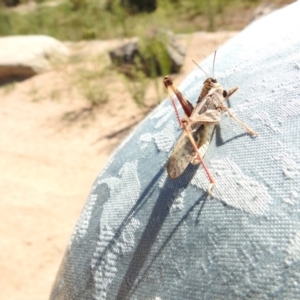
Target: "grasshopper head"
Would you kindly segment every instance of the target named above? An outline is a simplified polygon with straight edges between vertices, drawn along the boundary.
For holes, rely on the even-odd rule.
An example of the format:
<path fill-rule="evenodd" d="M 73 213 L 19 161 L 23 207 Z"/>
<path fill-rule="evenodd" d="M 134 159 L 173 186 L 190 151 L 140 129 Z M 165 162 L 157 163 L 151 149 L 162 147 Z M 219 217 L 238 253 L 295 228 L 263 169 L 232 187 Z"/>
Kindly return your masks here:
<path fill-rule="evenodd" d="M 212 89 L 220 91 L 218 90 L 222 89 L 223 92 L 223 90 L 222 88 L 215 78 L 211 77 L 208 77 L 203 83 L 203 85 L 202 90 L 198 99 L 198 102 L 200 102 L 203 98 L 207 96 L 207 95 Z"/>
<path fill-rule="evenodd" d="M 203 88 L 207 93 L 210 89 L 215 88 L 219 88 L 220 86 L 216 79 L 212 77 L 208 77 L 203 83 Z"/>
<path fill-rule="evenodd" d="M 203 85 L 208 86 L 214 87 L 213 86 L 213 84 L 217 83 L 217 79 L 216 79 L 212 77 L 208 77 L 203 83 Z"/>

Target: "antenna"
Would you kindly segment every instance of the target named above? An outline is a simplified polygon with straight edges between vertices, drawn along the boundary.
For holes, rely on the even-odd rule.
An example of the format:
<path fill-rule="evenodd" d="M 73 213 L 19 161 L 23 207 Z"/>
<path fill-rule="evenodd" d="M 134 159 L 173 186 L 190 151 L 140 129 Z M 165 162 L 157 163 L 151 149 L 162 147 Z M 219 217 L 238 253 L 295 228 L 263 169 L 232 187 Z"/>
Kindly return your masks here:
<path fill-rule="evenodd" d="M 192 60 L 196 66 L 198 66 L 204 73 L 207 77 L 208 79 L 209 77 L 202 67 L 199 65 L 193 60 Z"/>
<path fill-rule="evenodd" d="M 217 51 L 216 49 L 214 53 L 213 66 L 213 72 L 212 72 L 213 74 L 213 78 L 215 78 L 214 75 L 214 70 L 216 55 Z"/>

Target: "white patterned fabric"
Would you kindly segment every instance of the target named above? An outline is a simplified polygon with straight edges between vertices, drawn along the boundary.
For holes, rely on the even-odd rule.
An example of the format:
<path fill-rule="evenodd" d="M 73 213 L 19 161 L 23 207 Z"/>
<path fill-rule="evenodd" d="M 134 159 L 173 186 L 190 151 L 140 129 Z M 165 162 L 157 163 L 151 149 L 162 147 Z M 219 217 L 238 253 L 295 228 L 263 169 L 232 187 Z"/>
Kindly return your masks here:
<path fill-rule="evenodd" d="M 254 139 L 225 113 L 213 137 L 204 159 L 216 181 L 212 196 L 206 194 L 209 182 L 202 167 L 190 165 L 177 180 L 168 179 L 165 166 L 175 143 L 181 132 L 169 98 L 154 110 L 123 143 L 112 157 L 109 163 L 96 180 L 71 239 L 51 294 L 51 299 L 210 299 L 299 299 L 300 291 L 300 79 L 300 1 L 253 23 L 218 50 L 214 75 L 225 89 L 237 86 L 239 90 L 228 100 L 228 105 L 237 116 L 260 135 Z M 179 88 L 192 102 L 196 101 L 205 78 L 199 69 L 195 68 Z M 209 73 L 212 67 L 212 55 L 200 64 Z"/>

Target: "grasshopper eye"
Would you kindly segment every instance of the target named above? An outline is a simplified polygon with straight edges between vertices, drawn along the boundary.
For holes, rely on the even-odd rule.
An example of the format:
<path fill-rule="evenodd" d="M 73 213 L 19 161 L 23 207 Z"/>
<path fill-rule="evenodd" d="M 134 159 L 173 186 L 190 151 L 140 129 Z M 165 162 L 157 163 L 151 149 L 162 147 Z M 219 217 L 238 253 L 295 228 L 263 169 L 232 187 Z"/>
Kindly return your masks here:
<path fill-rule="evenodd" d="M 214 78 L 213 78 L 210 80 L 214 83 L 217 83 L 217 80 Z"/>
<path fill-rule="evenodd" d="M 226 98 L 228 94 L 226 90 L 223 90 L 223 97 Z"/>

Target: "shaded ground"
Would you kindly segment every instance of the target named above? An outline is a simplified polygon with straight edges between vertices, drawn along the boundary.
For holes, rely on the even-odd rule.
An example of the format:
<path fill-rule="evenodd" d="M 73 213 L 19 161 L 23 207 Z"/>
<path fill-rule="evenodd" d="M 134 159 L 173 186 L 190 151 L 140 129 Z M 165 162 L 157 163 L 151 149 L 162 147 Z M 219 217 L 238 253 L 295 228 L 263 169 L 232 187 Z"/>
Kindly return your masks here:
<path fill-rule="evenodd" d="M 1 101 L 0 144 L 1 159 L 0 202 L 0 268 L 1 272 L 0 285 L 0 299 L 21 300 L 48 299 L 51 287 L 70 236 L 87 197 L 94 180 L 103 167 L 115 147 L 145 115 L 145 110 L 141 110 L 133 101 L 126 85 L 117 77 L 106 73 L 105 91 L 109 94 L 109 102 L 96 109 L 91 116 L 86 100 L 74 85 L 74 73 L 80 72 L 78 65 L 88 69 L 93 69 L 92 57 L 103 51 L 96 42 L 83 42 L 72 46 L 72 53 L 85 58 L 63 66 L 58 70 L 40 75 L 14 85 L 0 88 Z M 188 49 L 185 63 L 181 73 L 175 77 L 175 83 L 179 84 L 194 67 L 192 59 L 199 62 L 236 33 L 219 32 L 217 33 L 198 33 L 182 37 L 182 42 Z M 146 102 L 150 105 L 155 104 L 155 91 L 150 88 L 147 92 Z M 104 64 L 109 62 L 104 59 Z"/>

